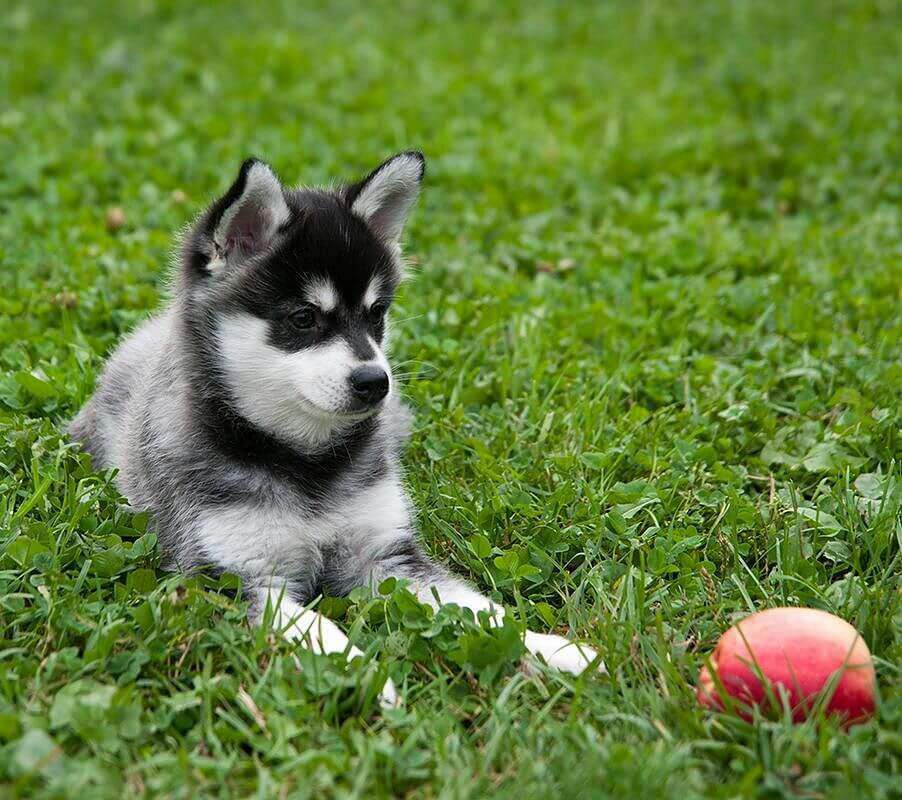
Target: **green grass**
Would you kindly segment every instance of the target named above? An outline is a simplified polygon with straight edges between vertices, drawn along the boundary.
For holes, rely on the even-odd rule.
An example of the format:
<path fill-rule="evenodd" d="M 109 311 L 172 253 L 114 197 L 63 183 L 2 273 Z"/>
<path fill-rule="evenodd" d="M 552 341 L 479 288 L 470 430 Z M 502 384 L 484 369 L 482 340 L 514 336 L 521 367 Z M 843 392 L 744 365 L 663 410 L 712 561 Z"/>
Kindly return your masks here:
<path fill-rule="evenodd" d="M 0 796 L 7 797 L 641 797 L 898 797 L 902 754 L 900 520 L 900 76 L 902 16 L 895 2 L 449 3 L 213 4 L 164 2 L 54 4 L 14 0 L 0 12 L 0 625 Z M 405 467 L 428 549 L 514 608 L 519 622 L 576 636 L 604 652 L 609 678 L 519 673 L 516 644 L 445 612 L 432 619 L 402 592 L 327 605 L 405 694 L 405 709 L 380 714 L 371 670 L 309 655 L 299 673 L 287 643 L 247 626 L 243 605 L 216 581 L 163 574 L 147 519 L 123 511 L 109 474 L 97 474 L 61 433 L 65 422 L 89 395 L 105 353 L 161 299 L 174 233 L 228 183 L 246 154 L 264 156 L 289 181 L 311 183 L 360 174 L 394 151 L 423 148 L 430 171 L 407 239 L 419 263 L 395 310 L 395 357 L 418 422 Z M 700 711 L 692 693 L 697 671 L 726 625 L 749 610 L 784 604 L 815 606 L 857 625 L 876 658 L 881 700 L 878 720 L 844 733 L 833 723 L 746 722 Z M 125 227 L 108 233 L 103 218 L 111 205 L 125 210 Z"/>

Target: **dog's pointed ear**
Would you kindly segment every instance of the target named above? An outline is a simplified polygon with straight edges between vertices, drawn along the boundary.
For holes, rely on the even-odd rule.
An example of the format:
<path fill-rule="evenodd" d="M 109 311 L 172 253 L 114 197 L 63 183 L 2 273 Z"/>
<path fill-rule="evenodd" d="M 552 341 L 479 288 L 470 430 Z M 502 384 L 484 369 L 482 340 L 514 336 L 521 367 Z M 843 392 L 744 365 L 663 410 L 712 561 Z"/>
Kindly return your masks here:
<path fill-rule="evenodd" d="M 227 192 L 210 210 L 209 231 L 215 251 L 207 266 L 210 272 L 215 272 L 228 264 L 234 263 L 263 251 L 271 245 L 279 229 L 289 220 L 290 214 L 281 182 L 270 167 L 262 161 L 251 158 L 243 162 L 235 181 Z"/>
<path fill-rule="evenodd" d="M 425 158 L 419 151 L 407 151 L 392 157 L 384 162 L 366 177 L 346 190 L 346 199 L 353 213 L 362 218 L 381 239 L 393 247 L 397 246 L 410 211 L 418 195 L 425 170 Z"/>

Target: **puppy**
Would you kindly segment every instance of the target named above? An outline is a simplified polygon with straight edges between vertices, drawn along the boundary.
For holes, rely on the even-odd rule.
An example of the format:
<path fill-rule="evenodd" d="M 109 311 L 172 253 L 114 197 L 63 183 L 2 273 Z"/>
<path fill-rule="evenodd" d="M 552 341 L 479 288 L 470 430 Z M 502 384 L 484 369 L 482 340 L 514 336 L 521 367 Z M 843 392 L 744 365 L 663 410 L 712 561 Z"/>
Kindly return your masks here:
<path fill-rule="evenodd" d="M 343 595 L 359 585 L 375 585 L 390 576 L 405 579 L 422 602 L 432 605 L 451 603 L 500 618 L 504 610 L 434 561 L 418 545 L 411 506 L 401 479 L 400 455 L 409 431 L 409 414 L 400 401 L 384 350 L 388 312 L 402 275 L 400 238 L 424 176 L 425 159 L 419 152 L 405 152 L 388 159 L 360 181 L 332 189 L 286 188 L 265 162 L 245 160 L 232 186 L 201 215 L 184 239 L 168 305 L 127 337 L 109 359 L 94 395 L 71 424 L 71 435 L 90 453 L 97 467 L 116 467 L 119 488 L 134 508 L 149 511 L 164 555 L 172 568 L 212 567 L 240 575 L 250 598 L 250 618 L 259 624 L 268 605 L 275 610 L 275 622 L 285 635 L 319 651 L 361 655 L 335 623 L 307 607 L 319 594 Z M 526 632 L 525 647 L 559 669 L 578 674 L 596 660 L 596 652 L 555 635 Z M 389 682 L 381 695 L 386 704 L 396 703 L 395 688 Z"/>

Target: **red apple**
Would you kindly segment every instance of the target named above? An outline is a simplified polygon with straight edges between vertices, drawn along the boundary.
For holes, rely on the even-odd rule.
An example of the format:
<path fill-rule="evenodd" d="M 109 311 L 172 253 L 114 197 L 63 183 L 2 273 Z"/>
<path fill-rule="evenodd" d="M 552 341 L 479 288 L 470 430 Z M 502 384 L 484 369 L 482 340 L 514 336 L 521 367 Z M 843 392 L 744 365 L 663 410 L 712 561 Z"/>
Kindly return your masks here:
<path fill-rule="evenodd" d="M 720 693 L 724 691 L 737 702 L 737 710 L 744 718 L 751 718 L 741 707 L 755 705 L 769 708 L 773 697 L 781 704 L 781 692 L 787 693 L 794 721 L 798 722 L 807 718 L 824 692 L 831 693 L 825 707 L 826 712 L 842 718 L 847 725 L 865 721 L 874 713 L 876 680 L 870 651 L 856 629 L 840 618 L 823 611 L 807 608 L 775 608 L 752 614 L 724 633 L 710 658 L 710 666 L 719 678 L 720 688 L 706 665 L 700 671 L 697 698 L 705 707 L 722 709 L 726 706 Z M 769 690 L 758 678 L 763 675 L 772 686 Z"/>

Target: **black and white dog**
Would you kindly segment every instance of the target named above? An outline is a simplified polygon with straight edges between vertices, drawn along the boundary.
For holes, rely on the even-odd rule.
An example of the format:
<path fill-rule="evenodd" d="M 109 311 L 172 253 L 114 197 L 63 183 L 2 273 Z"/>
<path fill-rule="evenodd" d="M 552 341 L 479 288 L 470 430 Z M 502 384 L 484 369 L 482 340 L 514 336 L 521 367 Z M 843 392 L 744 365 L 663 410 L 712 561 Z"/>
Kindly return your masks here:
<path fill-rule="evenodd" d="M 285 635 L 324 652 L 360 653 L 333 622 L 307 607 L 319 594 L 344 595 L 356 586 L 375 584 L 390 576 L 406 579 L 423 603 L 453 603 L 499 617 L 504 610 L 431 560 L 420 548 L 401 476 L 400 454 L 407 435 L 409 415 L 399 400 L 383 347 L 387 334 L 387 312 L 403 274 L 399 238 L 424 176 L 424 158 L 416 151 L 391 157 L 360 182 L 330 190 L 285 188 L 265 162 L 246 160 L 231 188 L 202 215 L 184 239 L 169 304 L 124 340 L 108 362 L 95 394 L 71 424 L 71 434 L 92 456 L 97 467 L 117 467 L 119 488 L 134 508 L 150 511 L 161 547 L 172 568 L 211 566 L 242 575 L 254 622 L 259 622 L 268 603 L 275 608 L 275 622 Z M 595 661 L 596 652 L 558 636 L 527 632 L 524 645 L 552 666 L 577 674 Z M 396 702 L 394 686 L 383 689 L 383 702 Z"/>

